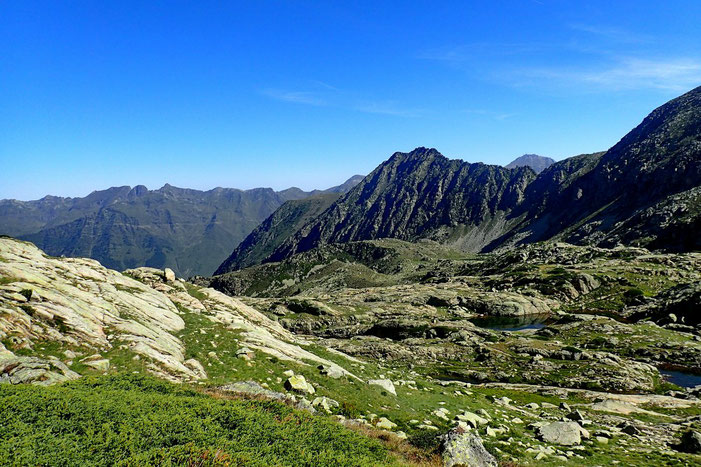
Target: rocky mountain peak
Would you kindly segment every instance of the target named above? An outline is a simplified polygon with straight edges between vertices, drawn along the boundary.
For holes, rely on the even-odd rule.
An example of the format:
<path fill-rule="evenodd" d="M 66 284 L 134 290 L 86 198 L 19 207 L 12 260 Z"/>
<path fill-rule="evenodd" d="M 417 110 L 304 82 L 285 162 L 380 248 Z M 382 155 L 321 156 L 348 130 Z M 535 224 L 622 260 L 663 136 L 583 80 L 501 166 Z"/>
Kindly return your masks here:
<path fill-rule="evenodd" d="M 530 167 L 537 175 L 556 162 L 551 158 L 542 156 L 535 154 L 523 154 L 504 167 L 511 169 L 521 167 Z"/>
<path fill-rule="evenodd" d="M 422 159 L 427 159 L 439 157 L 445 158 L 436 148 L 417 147 L 413 150 L 407 153 L 396 152 L 393 156 L 395 156 L 399 159 L 407 160 Z"/>
<path fill-rule="evenodd" d="M 129 191 L 128 195 L 128 198 L 135 198 L 140 197 L 146 195 L 149 191 L 147 187 L 143 185 L 137 185 Z"/>

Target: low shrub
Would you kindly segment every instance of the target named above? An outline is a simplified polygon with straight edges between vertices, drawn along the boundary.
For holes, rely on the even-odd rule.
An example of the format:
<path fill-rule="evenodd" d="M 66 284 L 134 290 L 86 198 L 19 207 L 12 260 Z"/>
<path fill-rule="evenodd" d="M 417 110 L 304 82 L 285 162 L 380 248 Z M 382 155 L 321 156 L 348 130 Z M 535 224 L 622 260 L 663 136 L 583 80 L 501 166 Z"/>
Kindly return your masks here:
<path fill-rule="evenodd" d="M 54 387 L 0 385 L 0 465 L 181 465 L 204 466 L 245 465 L 259 466 L 280 465 L 385 465 L 392 463 L 386 448 L 377 440 L 367 438 L 329 420 L 271 401 L 216 399 L 185 387 L 138 375 L 89 377 Z"/>

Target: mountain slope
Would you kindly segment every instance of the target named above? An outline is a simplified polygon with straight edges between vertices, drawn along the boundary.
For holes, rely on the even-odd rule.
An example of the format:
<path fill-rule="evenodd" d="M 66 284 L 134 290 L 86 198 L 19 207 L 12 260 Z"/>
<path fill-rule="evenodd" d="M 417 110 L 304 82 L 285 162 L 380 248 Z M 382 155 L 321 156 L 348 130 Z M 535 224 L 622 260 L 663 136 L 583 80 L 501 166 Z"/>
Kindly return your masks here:
<path fill-rule="evenodd" d="M 610 246 L 622 240 L 629 244 L 648 245 L 674 250 L 683 249 L 683 245 L 656 241 L 658 236 L 667 237 L 674 236 L 662 225 L 666 224 L 685 229 L 684 225 L 670 223 L 674 211 L 698 214 L 698 208 L 694 208 L 695 197 L 681 198 L 674 202 L 668 198 L 691 189 L 701 186 L 701 86 L 657 108 L 639 125 L 599 158 L 595 165 L 579 171 L 579 175 L 564 185 L 554 173 L 558 168 L 558 163 L 543 172 L 527 195 L 527 200 L 515 214 L 524 216 L 530 222 L 515 231 L 512 237 L 519 238 L 519 243 L 543 240 L 555 237 L 571 242 Z M 675 207 L 667 207 L 668 215 L 653 229 L 627 233 L 620 230 L 626 223 L 646 210 L 652 209 L 659 203 L 672 203 Z M 688 236 L 691 232 L 680 232 L 675 235 Z M 693 218 L 687 225 L 695 224 Z"/>
<path fill-rule="evenodd" d="M 526 166 L 534 170 L 537 175 L 556 162 L 552 158 L 541 156 L 534 154 L 525 154 L 519 157 L 504 167 L 511 169 Z"/>
<path fill-rule="evenodd" d="M 527 167 L 512 170 L 480 163 L 472 164 L 457 160 L 448 160 L 434 149 L 418 148 L 410 153 L 396 153 L 323 213 L 278 247 L 266 260 L 276 261 L 296 253 L 309 250 L 320 244 L 389 237 L 407 240 L 422 238 L 431 238 L 462 244 L 468 248 L 479 249 L 505 230 L 503 220 L 513 207 L 518 204 L 527 185 L 536 175 Z M 488 232 L 480 228 L 491 224 Z M 460 226 L 460 231 L 450 229 Z"/>
<path fill-rule="evenodd" d="M 256 310 L 235 299 L 210 289 L 201 289 L 154 268 L 129 269 L 123 273 L 108 269 L 91 259 L 49 257 L 32 244 L 8 238 L 0 239 L 0 360 L 17 359 L 17 365 L 23 365 L 23 357 L 9 353 L 14 349 L 32 348 L 38 342 L 52 342 L 55 347 L 78 349 L 88 355 L 103 352 L 104 366 L 120 365 L 122 372 L 134 366 L 175 382 L 211 378 L 216 369 L 207 364 L 207 371 L 200 362 L 187 356 L 193 354 L 187 348 L 203 330 L 229 333 L 227 340 L 285 360 L 329 365 L 333 364 L 301 348 L 296 344 L 305 343 Z M 91 359 L 87 358 L 71 370 L 63 365 L 32 374 L 53 381 L 77 378 L 82 369 L 97 368 Z M 197 357 L 202 360 L 210 356 L 204 354 Z"/>
<path fill-rule="evenodd" d="M 329 207 L 341 195 L 333 192 L 315 195 L 302 200 L 287 201 L 248 235 L 233 252 L 218 268 L 214 274 L 216 275 L 240 269 L 260 263 L 277 249 L 282 242 L 294 234 L 309 221 L 315 218 Z"/>

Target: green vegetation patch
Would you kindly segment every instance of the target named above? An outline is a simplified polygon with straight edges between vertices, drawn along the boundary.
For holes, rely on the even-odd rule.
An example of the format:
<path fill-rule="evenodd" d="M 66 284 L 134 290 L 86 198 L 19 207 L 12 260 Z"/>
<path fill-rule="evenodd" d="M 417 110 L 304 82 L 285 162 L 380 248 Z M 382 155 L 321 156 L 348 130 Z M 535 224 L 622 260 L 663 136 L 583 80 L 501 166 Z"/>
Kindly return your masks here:
<path fill-rule="evenodd" d="M 221 400 L 145 376 L 119 375 L 104 377 L 90 377 L 55 387 L 0 385 L 0 465 L 261 465 L 387 465 L 393 463 L 386 449 L 379 441 L 367 438 L 322 417 L 317 417 L 276 402 L 245 400 Z"/>

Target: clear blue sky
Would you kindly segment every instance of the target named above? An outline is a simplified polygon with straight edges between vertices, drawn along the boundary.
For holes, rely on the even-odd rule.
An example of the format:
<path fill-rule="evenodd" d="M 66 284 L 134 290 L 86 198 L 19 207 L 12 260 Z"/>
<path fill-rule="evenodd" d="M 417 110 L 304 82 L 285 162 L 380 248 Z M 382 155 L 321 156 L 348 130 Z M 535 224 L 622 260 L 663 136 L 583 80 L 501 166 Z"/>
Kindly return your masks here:
<path fill-rule="evenodd" d="M 144 184 L 153 189 L 165 184 L 204 189 L 219 186 L 249 188 L 258 186 L 316 188 L 329 187 L 356 173 L 367 173 L 395 151 L 408 151 L 417 146 L 435 147 L 448 157 L 502 164 L 526 152 L 559 158 L 609 148 L 656 106 L 701 84 L 701 1 L 576 1 L 534 0 L 453 2 L 229 1 L 0 1 L 0 198 L 35 199 L 47 194 L 78 196 L 109 186 Z"/>

